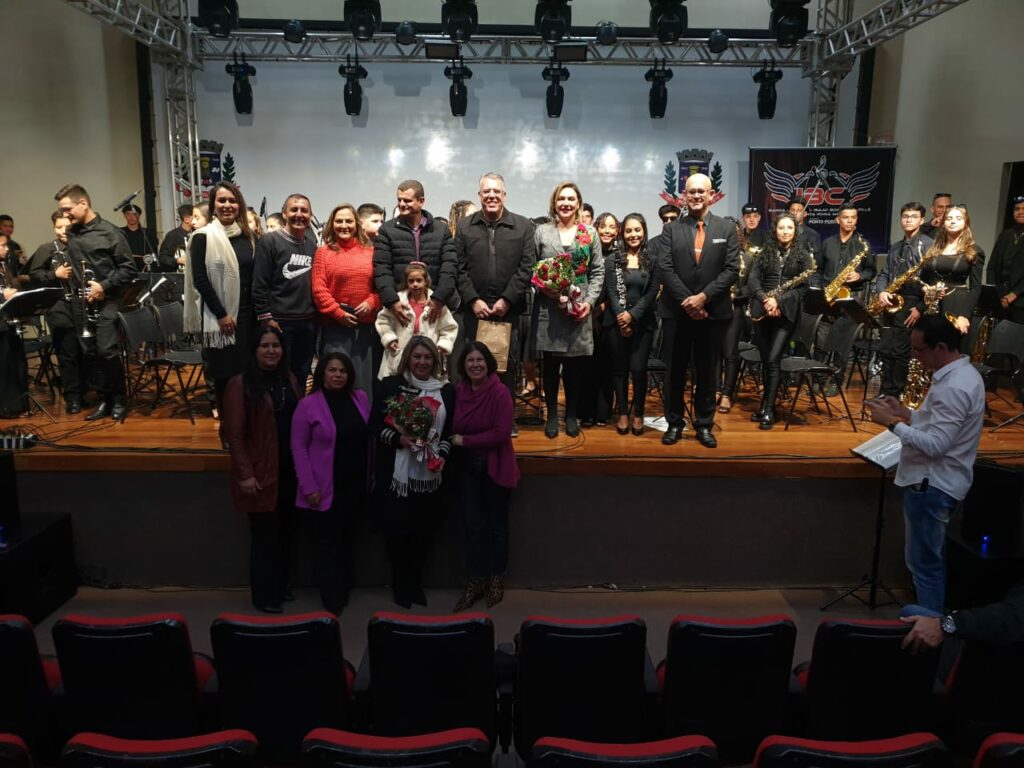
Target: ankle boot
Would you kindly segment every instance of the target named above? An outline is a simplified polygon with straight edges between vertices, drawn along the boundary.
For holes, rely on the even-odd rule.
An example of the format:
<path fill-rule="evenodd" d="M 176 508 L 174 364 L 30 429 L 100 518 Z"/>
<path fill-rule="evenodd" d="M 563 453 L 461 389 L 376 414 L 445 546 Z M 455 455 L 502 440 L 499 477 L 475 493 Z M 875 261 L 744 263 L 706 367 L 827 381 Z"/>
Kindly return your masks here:
<path fill-rule="evenodd" d="M 474 578 L 469 580 L 462 595 L 457 602 L 454 609 L 455 612 L 465 611 L 471 607 L 488 593 L 488 586 L 484 579 L 480 578 Z"/>
<path fill-rule="evenodd" d="M 486 591 L 486 606 L 490 608 L 501 602 L 504 596 L 503 576 L 493 576 L 488 583 Z"/>

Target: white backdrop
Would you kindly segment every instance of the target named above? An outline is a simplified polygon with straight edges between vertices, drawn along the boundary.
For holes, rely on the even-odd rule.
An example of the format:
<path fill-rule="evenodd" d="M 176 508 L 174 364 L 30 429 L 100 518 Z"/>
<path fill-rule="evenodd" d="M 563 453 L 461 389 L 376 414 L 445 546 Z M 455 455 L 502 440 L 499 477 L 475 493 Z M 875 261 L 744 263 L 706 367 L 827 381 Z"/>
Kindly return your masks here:
<path fill-rule="evenodd" d="M 642 67 L 571 66 L 562 118 L 545 117 L 545 88 L 537 65 L 472 65 L 467 117 L 451 117 L 443 65 L 367 64 L 362 116 L 346 117 L 342 101 L 343 81 L 334 65 L 257 63 L 253 82 L 255 108 L 251 117 L 234 114 L 230 80 L 222 64 L 210 62 L 198 78 L 200 138 L 219 141 L 234 158 L 236 179 L 254 208 L 265 194 L 269 210 L 277 210 L 289 192 L 307 193 L 321 220 L 337 202 L 376 202 L 391 211 L 397 181 L 417 177 L 425 185 L 428 211 L 444 217 L 454 199 L 475 199 L 478 175 L 491 169 L 506 176 L 508 208 L 528 216 L 544 215 L 552 188 L 564 178 L 578 182 L 586 202 L 620 216 L 637 209 L 655 223 L 668 162 L 678 169 L 676 151 L 693 148 L 710 150 L 722 166 L 724 199 L 715 206 L 715 213 L 736 215 L 747 194 L 748 146 L 803 146 L 806 131 L 808 87 L 797 70 L 787 70 L 779 85 L 776 119 L 762 122 L 756 114 L 756 87 L 747 69 L 676 68 L 664 120 L 650 120 L 647 111 L 648 86 Z"/>

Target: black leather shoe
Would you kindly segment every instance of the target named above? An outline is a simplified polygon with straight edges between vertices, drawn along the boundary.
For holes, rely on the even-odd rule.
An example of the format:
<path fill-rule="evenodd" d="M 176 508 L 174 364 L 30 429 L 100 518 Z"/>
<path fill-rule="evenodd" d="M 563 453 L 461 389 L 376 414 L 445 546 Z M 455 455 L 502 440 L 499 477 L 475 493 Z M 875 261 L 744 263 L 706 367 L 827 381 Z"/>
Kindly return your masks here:
<path fill-rule="evenodd" d="M 552 439 L 557 438 L 558 434 L 558 425 L 557 420 L 552 421 L 547 421 L 545 426 L 544 433 L 547 438 Z"/>
<path fill-rule="evenodd" d="M 699 427 L 696 432 L 696 436 L 699 443 L 703 446 L 709 448 L 717 448 L 717 441 L 712 432 L 711 428 L 705 427 Z"/>
<path fill-rule="evenodd" d="M 662 437 L 662 444 L 667 446 L 669 445 L 673 445 L 679 441 L 682 429 L 680 427 L 670 426 Z"/>
<path fill-rule="evenodd" d="M 568 437 L 577 437 L 580 433 L 580 428 L 579 424 L 575 418 L 570 417 L 566 419 L 565 426 L 565 432 Z"/>
<path fill-rule="evenodd" d="M 112 420 L 120 422 L 124 421 L 128 413 L 128 408 L 126 402 L 115 402 L 111 409 L 110 415 Z"/>
<path fill-rule="evenodd" d="M 760 420 L 759 429 L 764 430 L 769 430 L 773 428 L 775 421 L 775 415 L 773 410 L 766 410 Z"/>
<path fill-rule="evenodd" d="M 85 417 L 85 421 L 93 421 L 102 419 L 111 414 L 111 406 L 104 401 L 100 403 L 94 411 Z"/>
<path fill-rule="evenodd" d="M 71 398 L 65 402 L 65 412 L 70 415 L 79 414 L 82 410 L 82 403 L 80 398 Z"/>
<path fill-rule="evenodd" d="M 751 414 L 750 419 L 753 422 L 760 422 L 763 418 L 766 411 L 762 408 L 757 411 Z"/>

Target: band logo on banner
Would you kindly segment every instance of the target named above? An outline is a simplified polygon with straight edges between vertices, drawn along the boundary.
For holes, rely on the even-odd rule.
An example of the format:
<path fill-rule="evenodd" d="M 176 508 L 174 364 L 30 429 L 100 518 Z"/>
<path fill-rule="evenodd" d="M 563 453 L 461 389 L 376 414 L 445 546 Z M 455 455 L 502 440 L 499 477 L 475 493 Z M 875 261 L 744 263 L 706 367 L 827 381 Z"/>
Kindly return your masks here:
<path fill-rule="evenodd" d="M 836 219 L 840 206 L 849 203 L 858 208 L 858 232 L 868 239 L 874 252 L 886 252 L 889 246 L 896 147 L 828 148 L 750 148 L 751 199 L 772 217 L 786 210 L 792 198 L 802 199 L 807 207 L 805 223 L 817 231 L 823 239 L 839 231 Z"/>

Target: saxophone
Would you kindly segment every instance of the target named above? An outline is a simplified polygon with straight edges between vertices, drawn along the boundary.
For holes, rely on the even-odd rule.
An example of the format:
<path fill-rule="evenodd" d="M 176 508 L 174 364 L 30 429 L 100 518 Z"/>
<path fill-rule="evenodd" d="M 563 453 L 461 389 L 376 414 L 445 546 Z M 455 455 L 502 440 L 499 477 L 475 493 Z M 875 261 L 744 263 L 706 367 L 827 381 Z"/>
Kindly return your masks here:
<path fill-rule="evenodd" d="M 775 288 L 770 290 L 765 293 L 765 299 L 774 298 L 775 300 L 791 289 L 807 281 L 811 276 L 817 272 L 817 267 L 812 258 L 812 266 L 808 269 L 787 281 L 783 282 Z M 753 322 L 759 322 L 767 316 L 763 302 L 751 301 L 750 315 Z"/>
<path fill-rule="evenodd" d="M 932 373 L 925 370 L 917 358 L 911 357 L 908 366 L 907 375 L 903 392 L 900 397 L 900 402 L 912 409 L 918 408 L 923 402 L 930 388 L 932 380 Z M 931 285 L 922 283 L 924 295 L 925 307 L 924 314 L 929 315 L 937 314 L 939 310 L 939 305 L 946 292 L 947 286 L 941 280 Z M 956 317 L 947 312 L 946 320 L 955 326 Z"/>
<path fill-rule="evenodd" d="M 897 277 L 886 287 L 885 292 L 890 294 L 890 306 L 886 307 L 882 306 L 878 295 L 873 296 L 867 308 L 868 313 L 876 317 L 884 312 L 894 313 L 903 309 L 905 300 L 898 293 L 906 283 L 912 280 L 917 280 L 921 271 L 934 256 L 929 257 L 925 256 L 916 266 L 912 267 Z"/>
<path fill-rule="evenodd" d="M 856 272 L 870 250 L 870 244 L 862 236 L 863 247 L 824 289 L 824 297 L 827 303 L 831 306 L 836 300 L 849 298 L 851 294 L 846 284 L 848 276 Z"/>

